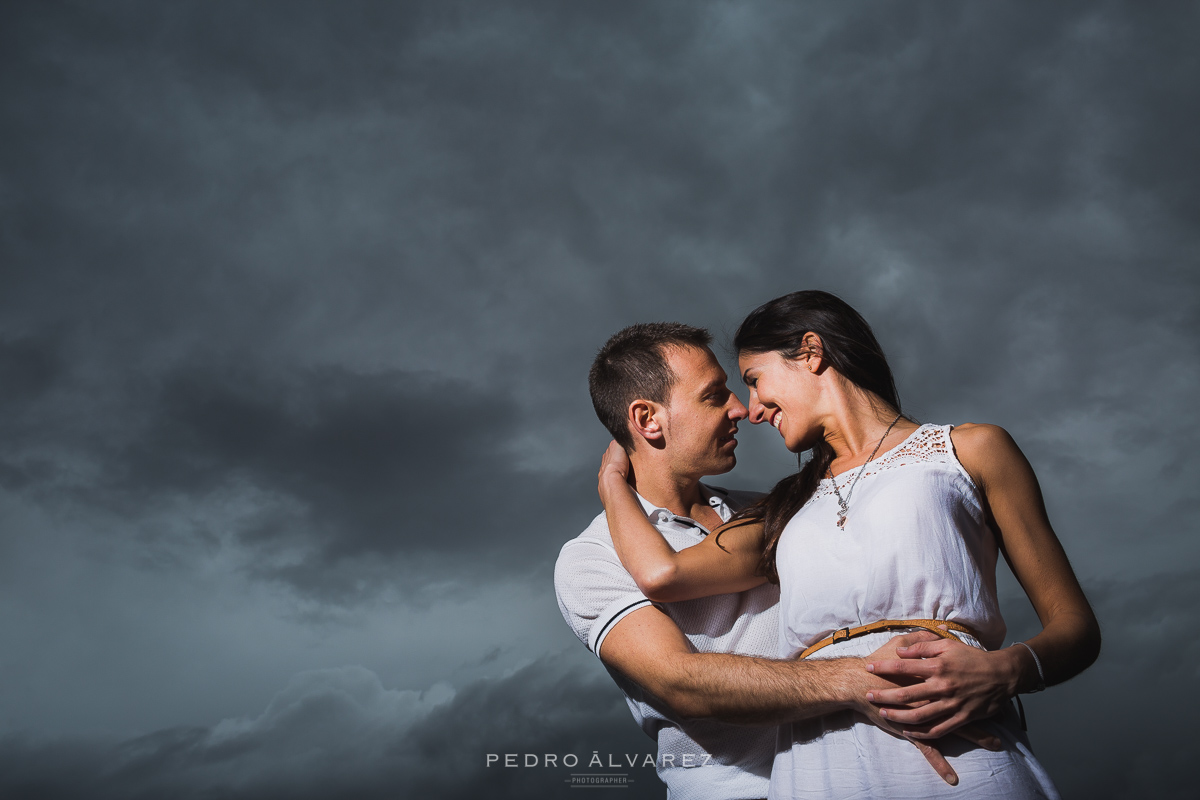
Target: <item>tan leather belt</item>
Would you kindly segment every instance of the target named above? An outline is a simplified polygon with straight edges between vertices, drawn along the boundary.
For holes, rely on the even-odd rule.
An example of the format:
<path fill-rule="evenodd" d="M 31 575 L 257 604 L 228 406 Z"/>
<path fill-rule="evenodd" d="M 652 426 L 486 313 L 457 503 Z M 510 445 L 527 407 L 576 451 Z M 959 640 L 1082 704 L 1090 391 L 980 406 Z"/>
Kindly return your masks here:
<path fill-rule="evenodd" d="M 829 645 L 878 631 L 907 628 L 923 628 L 945 639 L 957 638 L 950 631 L 957 631 L 978 638 L 974 631 L 966 626 L 952 621 L 924 619 L 912 620 L 882 620 L 859 627 L 838 629 L 830 636 L 805 649 L 797 658 L 803 659 Z"/>

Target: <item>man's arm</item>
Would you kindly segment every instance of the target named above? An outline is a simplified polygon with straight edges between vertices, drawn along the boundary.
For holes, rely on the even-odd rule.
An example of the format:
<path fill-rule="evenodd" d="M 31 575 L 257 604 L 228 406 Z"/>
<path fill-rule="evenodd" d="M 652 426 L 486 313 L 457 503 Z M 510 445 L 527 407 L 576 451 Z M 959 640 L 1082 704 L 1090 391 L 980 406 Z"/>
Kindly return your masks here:
<path fill-rule="evenodd" d="M 848 658 L 802 661 L 786 661 L 720 653 L 698 653 L 673 621 L 656 606 L 647 606 L 631 613 L 616 624 L 604 640 L 599 654 L 602 660 L 667 704 L 675 713 L 686 718 L 715 718 L 723 721 L 750 724 L 776 724 L 814 717 L 849 708 L 860 711 L 885 728 L 889 725 L 866 699 L 867 692 L 897 686 L 866 671 L 864 658 Z M 912 643 L 937 637 L 927 633 Z"/>
<path fill-rule="evenodd" d="M 860 711 L 885 730 L 896 732 L 865 697 L 869 690 L 896 686 L 865 671 L 865 659 L 849 658 L 802 661 L 783 661 L 729 654 L 697 652 L 669 616 L 652 605 L 628 614 L 606 635 L 599 654 L 603 662 L 643 687 L 682 717 L 719 719 L 728 722 L 766 725 L 806 719 L 849 708 Z M 957 785 L 957 775 L 941 753 L 930 744 L 910 740 L 947 784 Z M 923 632 L 896 638 L 871 656 L 885 657 L 897 647 L 936 638 L 933 634 Z M 986 747 L 997 748 L 1000 742 L 989 735 L 972 735 L 967 738 Z"/>
<path fill-rule="evenodd" d="M 698 653 L 673 621 L 654 605 L 630 613 L 609 632 L 599 654 L 605 664 L 617 670 L 667 704 L 673 711 L 685 718 L 716 718 L 724 721 L 751 724 L 775 724 L 818 716 L 851 707 L 857 700 L 864 700 L 872 682 L 881 689 L 888 683 L 869 674 L 862 659 L 834 659 L 808 662 L 782 661 L 719 653 Z M 860 701 L 856 707 L 871 705 Z"/>

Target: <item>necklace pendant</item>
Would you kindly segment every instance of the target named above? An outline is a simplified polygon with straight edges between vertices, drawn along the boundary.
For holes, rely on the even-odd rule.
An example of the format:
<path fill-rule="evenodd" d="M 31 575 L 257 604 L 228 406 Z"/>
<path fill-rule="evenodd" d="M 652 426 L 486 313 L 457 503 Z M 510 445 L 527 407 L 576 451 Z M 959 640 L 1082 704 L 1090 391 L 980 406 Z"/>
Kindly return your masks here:
<path fill-rule="evenodd" d="M 844 510 L 839 512 L 837 521 L 837 525 L 840 529 L 844 529 L 846 521 L 846 513 Z"/>

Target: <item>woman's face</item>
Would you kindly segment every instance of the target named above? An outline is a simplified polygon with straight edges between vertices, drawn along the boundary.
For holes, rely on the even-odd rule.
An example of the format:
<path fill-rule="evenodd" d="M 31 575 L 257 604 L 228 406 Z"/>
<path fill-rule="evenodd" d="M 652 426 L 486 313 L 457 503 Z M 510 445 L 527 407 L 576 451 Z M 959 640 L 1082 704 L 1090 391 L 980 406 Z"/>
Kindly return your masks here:
<path fill-rule="evenodd" d="M 817 426 L 816 403 L 818 396 L 817 377 L 810 368 L 811 362 L 804 359 L 790 360 L 777 352 L 762 353 L 743 353 L 739 355 L 739 367 L 743 381 L 749 389 L 749 420 L 754 424 L 766 422 L 779 431 L 788 450 L 797 453 L 812 447 L 821 435 Z"/>

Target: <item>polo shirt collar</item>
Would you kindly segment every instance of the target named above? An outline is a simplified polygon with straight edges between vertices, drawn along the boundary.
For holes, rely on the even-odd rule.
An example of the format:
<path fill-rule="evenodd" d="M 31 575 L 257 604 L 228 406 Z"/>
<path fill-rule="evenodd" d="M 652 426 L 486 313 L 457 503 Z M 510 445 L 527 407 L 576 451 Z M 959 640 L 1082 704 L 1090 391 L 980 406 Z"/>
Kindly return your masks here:
<path fill-rule="evenodd" d="M 649 501 L 637 492 L 637 497 L 649 520 L 655 525 L 664 524 L 677 521 L 688 526 L 703 527 L 692 519 L 675 514 L 668 509 L 657 506 Z M 726 502 L 727 494 L 725 490 L 708 486 L 700 482 L 701 494 L 724 521 L 728 521 L 733 513 Z"/>

